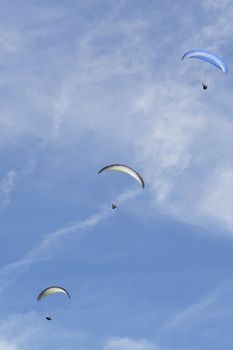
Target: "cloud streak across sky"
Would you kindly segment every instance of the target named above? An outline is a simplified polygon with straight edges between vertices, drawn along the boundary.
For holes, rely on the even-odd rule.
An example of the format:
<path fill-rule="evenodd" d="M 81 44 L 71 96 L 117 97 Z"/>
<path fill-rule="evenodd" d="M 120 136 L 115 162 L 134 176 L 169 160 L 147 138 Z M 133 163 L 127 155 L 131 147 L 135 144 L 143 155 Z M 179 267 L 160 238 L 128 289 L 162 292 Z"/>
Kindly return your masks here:
<path fill-rule="evenodd" d="M 112 215 L 112 212 L 109 205 L 104 205 L 102 209 L 96 214 L 91 215 L 87 218 L 82 221 L 73 224 L 67 225 L 57 230 L 46 235 L 40 242 L 21 258 L 14 262 L 0 268 L 0 274 L 1 286 L 0 291 L 2 291 L 17 279 L 17 278 L 34 264 L 51 259 L 54 254 L 53 251 L 53 246 L 63 240 L 66 236 L 76 234 L 81 230 L 82 233 L 89 229 L 92 229 L 99 224 L 104 220 Z M 132 190 L 127 192 L 123 193 L 118 196 L 117 201 L 118 205 L 122 205 L 127 201 L 129 201 L 136 197 L 139 193 L 139 191 Z"/>

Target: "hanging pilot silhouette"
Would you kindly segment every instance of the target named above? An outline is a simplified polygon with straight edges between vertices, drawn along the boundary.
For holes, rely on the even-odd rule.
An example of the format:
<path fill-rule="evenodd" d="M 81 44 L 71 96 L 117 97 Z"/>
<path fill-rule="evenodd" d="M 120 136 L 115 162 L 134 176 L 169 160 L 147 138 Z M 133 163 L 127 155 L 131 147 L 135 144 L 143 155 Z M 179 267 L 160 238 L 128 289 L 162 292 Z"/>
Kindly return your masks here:
<path fill-rule="evenodd" d="M 208 89 L 208 85 L 203 83 L 202 84 L 203 90 L 207 90 Z"/>

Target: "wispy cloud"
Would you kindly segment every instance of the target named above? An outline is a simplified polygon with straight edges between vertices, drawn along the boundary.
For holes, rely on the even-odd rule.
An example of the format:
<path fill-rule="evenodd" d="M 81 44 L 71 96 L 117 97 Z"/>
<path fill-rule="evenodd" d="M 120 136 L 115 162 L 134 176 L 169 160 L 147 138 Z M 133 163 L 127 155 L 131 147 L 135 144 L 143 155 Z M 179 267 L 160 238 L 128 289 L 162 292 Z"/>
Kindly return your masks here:
<path fill-rule="evenodd" d="M 52 258 L 53 252 L 51 252 L 51 246 L 63 239 L 69 235 L 75 234 L 78 232 L 87 230 L 93 228 L 105 219 L 111 216 L 113 212 L 109 205 L 103 205 L 103 206 L 99 213 L 90 216 L 82 221 L 69 225 L 67 225 L 53 232 L 48 234 L 34 247 L 20 259 L 14 262 L 4 266 L 0 270 L 0 276 L 1 284 L 0 291 L 4 291 L 5 288 L 14 281 L 17 277 L 23 273 L 34 264 L 41 261 L 47 260 Z M 122 204 L 140 194 L 140 191 L 136 190 L 123 193 L 118 196 L 117 201 L 118 205 Z"/>
<path fill-rule="evenodd" d="M 104 350 L 157 350 L 162 349 L 156 346 L 152 343 L 146 340 L 140 340 L 133 339 L 126 337 L 113 337 L 108 339 L 107 339 L 104 346 Z"/>
<path fill-rule="evenodd" d="M 229 230 L 233 231 L 233 219 L 232 215 L 233 203 L 233 168 L 221 168 L 219 167 L 210 177 L 205 190 L 204 196 L 200 204 L 200 209 L 201 213 L 206 215 L 216 222 L 219 222 Z"/>
<path fill-rule="evenodd" d="M 176 68 L 168 62 L 164 68 L 167 74 L 160 81 L 148 78 L 143 81 L 143 88 L 135 97 L 135 111 L 141 114 L 146 121 L 145 129 L 141 128 L 140 136 L 134 144 L 137 150 L 138 159 L 143 165 L 146 179 L 156 204 L 155 208 L 174 216 L 176 219 L 201 225 L 206 225 L 214 223 L 228 232 L 232 232 L 232 224 L 230 214 L 233 209 L 233 205 L 227 193 L 231 191 L 230 171 L 225 169 L 230 169 L 233 160 L 232 143 L 232 107 L 229 100 L 230 96 L 227 89 L 228 77 L 209 70 L 210 66 L 191 61 L 175 64 Z M 227 45 L 233 33 L 232 20 L 226 18 L 226 11 L 229 15 L 233 9 L 232 5 L 228 10 L 229 3 L 227 0 L 216 15 L 216 21 L 211 20 L 211 14 L 215 15 L 215 6 L 206 1 L 203 12 L 205 20 L 199 27 L 191 41 L 184 34 L 184 41 L 176 46 L 176 52 L 183 52 L 184 43 L 188 46 L 184 49 L 195 47 L 212 49 L 227 55 L 229 51 Z M 210 91 L 203 95 L 200 84 L 205 78 L 210 85 Z M 221 202 L 222 209 L 218 209 Z M 219 97 L 216 102 L 216 93 Z"/>
<path fill-rule="evenodd" d="M 28 312 L 30 313 L 15 314 L 11 315 L 5 320 L 0 322 L 0 346 L 1 350 L 22 350 L 20 349 L 28 350 L 32 348 L 36 350 L 42 348 L 46 350 L 51 348 L 51 342 L 56 349 L 61 343 L 64 349 L 71 350 L 77 347 L 77 346 L 83 349 L 106 350 L 162 350 L 162 348 L 157 346 L 152 342 L 145 339 L 136 339 L 128 337 L 113 337 L 105 338 L 75 330 L 65 330 L 58 325 L 59 332 L 54 332 L 56 328 L 52 325 L 48 328 L 47 324 L 41 323 L 41 318 L 36 312 Z M 51 326 L 53 331 L 51 334 Z"/>
<path fill-rule="evenodd" d="M 232 320 L 230 304 L 232 306 L 232 298 L 231 298 L 233 286 L 233 279 L 229 278 L 222 282 L 218 285 L 212 290 L 198 301 L 177 312 L 165 322 L 162 326 L 160 330 L 163 338 L 170 335 L 174 332 L 186 332 L 187 336 L 198 329 L 200 329 L 200 336 L 204 334 L 208 336 L 207 329 L 214 329 L 217 337 L 217 331 L 221 333 L 221 328 L 224 327 L 224 323 L 228 322 L 230 317 Z M 214 326 L 218 323 L 218 329 Z"/>
<path fill-rule="evenodd" d="M 203 0 L 203 4 L 206 8 L 210 9 L 214 9 L 213 8 L 218 10 L 225 11 L 227 10 L 228 6 L 232 4 L 230 0 L 217 0 L 213 2 L 214 1 L 209 0 L 205 0 L 204 2 Z"/>
<path fill-rule="evenodd" d="M 0 346 L 1 350 L 27 350 L 32 349 L 38 350 L 42 349 L 46 350 L 52 347 L 60 348 L 61 343 L 64 349 L 71 350 L 78 346 L 83 349 L 89 348 L 91 338 L 88 334 L 75 330 L 68 330 L 63 327 L 55 326 L 48 327 L 49 324 L 41 323 L 41 317 L 35 312 L 12 314 L 5 319 L 0 321 Z M 96 346 L 95 350 L 97 350 Z"/>
<path fill-rule="evenodd" d="M 30 6 L 36 21 L 55 24 L 51 26 L 37 26 L 24 32 L 17 25 L 9 30 L 7 37 L 13 33 L 17 64 L 21 67 L 12 73 L 12 66 L 8 67 L 8 60 L 4 61 L 7 71 L 7 79 L 2 79 L 10 91 L 20 86 L 20 94 L 14 97 L 22 102 L 22 110 L 14 108 L 15 104 L 11 105 L 5 95 L 1 96 L 1 106 L 6 105 L 1 121 L 7 143 L 18 135 L 22 138 L 39 138 L 50 144 L 55 140 L 63 146 L 68 141 L 74 149 L 79 143 L 79 136 L 84 132 L 87 139 L 94 136 L 101 151 L 105 152 L 104 142 L 111 137 L 110 147 L 117 148 L 120 153 L 132 158 L 143 168 L 156 208 L 171 214 L 180 220 L 201 223 L 214 220 L 214 213 L 203 209 L 202 203 L 211 195 L 204 191 L 210 177 L 222 168 L 223 157 L 227 168 L 232 162 L 232 138 L 228 130 L 232 129 L 231 113 L 232 115 L 231 93 L 227 91 L 226 86 L 231 78 L 213 70 L 203 64 L 189 61 L 181 62 L 183 51 L 194 46 L 215 50 L 223 55 L 230 65 L 232 56 L 229 41 L 233 34 L 233 29 L 231 20 L 233 8 L 230 1 L 211 1 L 198 2 L 197 10 L 193 10 L 192 6 L 185 7 L 185 16 L 182 16 L 179 6 L 169 6 L 169 13 L 165 17 L 162 9 L 152 6 L 150 11 L 137 11 L 129 18 L 124 14 L 129 12 L 130 4 L 126 1 L 107 7 L 100 20 L 81 22 L 78 35 L 69 35 L 70 51 L 66 48 L 67 34 L 73 31 L 73 18 L 69 7 L 55 9 L 55 15 L 48 4 L 37 12 L 35 6 Z M 42 45 L 35 50 L 35 41 L 49 37 L 54 44 L 48 49 Z M 219 215 L 215 218 L 224 228 L 229 226 L 225 217 Z M 201 80 L 208 80 L 209 90 L 204 94 L 201 88 Z M 62 41 L 57 45 L 57 34 L 55 30 L 58 21 Z M 70 25 L 63 27 L 63 21 L 69 13 Z M 24 58 L 30 56 L 30 63 Z"/>
<path fill-rule="evenodd" d="M 17 347 L 9 341 L 1 340 L 0 341 L 0 348 L 3 350 L 18 350 L 19 348 Z"/>
<path fill-rule="evenodd" d="M 7 172 L 7 173 L 0 184 L 0 205 L 1 207 L 5 207 L 9 205 L 10 201 L 10 196 L 13 190 L 15 184 L 16 178 L 16 172 L 15 170 L 11 170 Z"/>
<path fill-rule="evenodd" d="M 202 225 L 212 222 L 218 222 L 223 229 L 231 229 L 228 219 L 222 210 L 215 214 L 213 210 L 206 210 L 212 189 L 207 185 L 213 173 L 218 173 L 224 164 L 228 167 L 233 161 L 231 132 L 232 128 L 231 113 L 231 106 L 221 73 L 209 69 L 208 65 L 194 64 L 198 62 L 180 62 L 183 50 L 197 44 L 204 48 L 227 52 L 225 44 L 232 32 L 233 28 L 228 28 L 230 21 L 225 19 L 226 7 L 222 8 L 215 21 L 211 21 L 211 15 L 216 9 L 207 2 L 202 5 L 204 17 L 191 41 L 186 32 L 191 32 L 195 23 L 189 26 L 183 22 L 180 31 L 183 39 L 176 45 L 171 61 L 166 49 L 164 53 L 161 48 L 153 45 L 151 34 L 158 35 L 151 20 L 143 15 L 128 22 L 123 20 L 110 27 L 112 18 L 104 19 L 97 25 L 87 31 L 80 42 L 78 56 L 78 63 L 75 67 L 75 72 L 71 79 L 67 81 L 63 88 L 60 101 L 62 114 L 64 105 L 69 118 L 64 130 L 69 134 L 75 125 L 78 134 L 81 130 L 89 131 L 98 129 L 102 138 L 111 135 L 112 143 L 120 141 L 122 151 L 130 144 L 133 154 L 143 171 L 156 208 L 180 220 Z M 170 36 L 171 28 L 163 28 L 167 40 L 166 45 L 174 48 Z M 205 95 L 201 89 L 201 82 L 207 78 L 210 88 Z M 117 75 L 121 82 L 121 90 L 113 87 Z M 231 213 L 232 207 L 230 201 L 225 200 L 226 212 Z M 159 71 L 156 70 L 157 56 L 162 57 Z M 115 45 L 105 45 L 110 39 Z M 61 122 L 60 115 L 57 119 L 59 126 Z M 112 17 L 121 9 L 117 8 Z M 221 201 L 225 198 L 222 192 Z M 218 94 L 218 104 L 215 98 Z M 218 200 L 213 195 L 212 200 Z M 225 104 L 223 116 L 222 109 Z M 119 100 L 121 104 L 115 104 Z"/>
<path fill-rule="evenodd" d="M 50 52 L 41 45 L 35 55 L 33 45 L 35 38 L 54 37 L 54 26 L 28 31 L 23 35 L 19 28 L 14 28 L 21 40 L 21 46 L 17 48 L 19 63 L 24 62 L 24 51 L 30 56 L 32 61 L 24 67 L 20 76 L 8 77 L 9 86 L 21 86 L 19 99 L 24 101 L 27 113 L 16 110 L 5 100 L 8 110 L 1 120 L 6 136 L 9 131 L 14 137 L 6 137 L 8 142 L 17 136 L 44 139 L 47 146 L 56 141 L 63 147 L 69 141 L 73 148 L 80 146 L 79 137 L 83 132 L 88 140 L 93 135 L 101 153 L 116 149 L 128 159 L 130 158 L 142 168 L 156 208 L 166 212 L 180 220 L 202 224 L 212 220 L 218 222 L 224 228 L 230 228 L 229 221 L 223 210 L 215 215 L 214 210 L 206 210 L 205 204 L 211 196 L 206 190 L 210 178 L 224 167 L 229 168 L 233 160 L 232 147 L 231 95 L 224 85 L 228 78 L 204 65 L 180 61 L 183 51 L 197 44 L 204 48 L 211 48 L 221 52 L 230 58 L 228 41 L 233 33 L 230 17 L 233 10 L 228 1 L 218 2 L 205 1 L 200 6 L 204 18 L 196 23 L 191 9 L 187 8 L 187 17 L 181 18 L 179 6 L 170 7 L 170 13 L 165 22 L 160 17 L 160 10 L 152 9 L 159 19 L 156 25 L 153 17 L 145 10 L 129 18 L 121 15 L 129 5 L 124 0 L 118 5 L 112 6 L 99 21 L 88 22 L 79 38 L 71 37 L 72 49 L 69 54 L 65 47 L 66 29 L 62 27 L 64 43 L 60 46 L 53 45 Z M 55 18 L 49 8 L 47 13 L 43 8 L 36 18 L 46 16 L 46 20 L 59 21 L 68 14 L 59 8 Z M 200 83 L 203 79 L 207 79 L 210 87 L 204 96 Z M 39 70 L 35 73 L 34 69 L 37 59 L 41 59 Z M 228 205 L 226 212 L 230 212 L 232 208 L 230 201 L 225 201 Z M 110 139 L 108 151 L 103 144 Z M 93 161 L 96 162 L 95 150 L 93 150 Z M 173 33 L 183 40 L 175 40 Z M 44 147 L 42 151 L 49 153 L 48 148 Z M 25 78 L 30 72 L 30 80 Z M 162 36 L 164 41 L 156 40 Z M 213 14 L 216 21 L 211 20 Z M 211 200 L 217 200 L 216 196 Z"/>
<path fill-rule="evenodd" d="M 231 309 L 232 311 L 232 301 L 233 279 L 229 278 L 217 285 L 195 302 L 193 302 L 184 307 L 179 310 L 170 312 L 170 316 L 158 327 L 157 336 L 160 344 L 164 347 L 170 349 L 200 349 L 208 348 L 211 344 L 211 348 L 216 349 L 220 347 L 228 348 L 232 342 L 233 338 L 230 326 L 233 319 Z"/>

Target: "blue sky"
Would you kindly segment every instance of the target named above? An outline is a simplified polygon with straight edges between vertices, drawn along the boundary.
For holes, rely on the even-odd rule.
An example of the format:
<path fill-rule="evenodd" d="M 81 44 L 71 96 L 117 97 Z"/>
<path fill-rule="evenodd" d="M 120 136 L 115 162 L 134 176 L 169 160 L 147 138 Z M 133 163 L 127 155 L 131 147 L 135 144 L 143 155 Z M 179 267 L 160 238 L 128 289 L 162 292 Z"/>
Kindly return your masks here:
<path fill-rule="evenodd" d="M 0 160 L 0 233 L 1 237 L 0 272 L 0 350 L 52 349 L 69 350 L 79 348 L 86 350 L 181 350 L 231 349 L 233 342 L 232 328 L 233 286 L 233 175 L 232 68 L 233 6 L 231 0 L 177 1 L 90 1 L 18 0 L 0 1 Z M 193 47 L 211 50 L 224 57 L 229 66 L 229 74 L 225 74 L 207 64 L 193 60 L 181 61 L 182 54 Z M 116 173 L 97 174 L 101 167 L 115 162 L 128 164 L 142 174 L 146 184 L 145 191 L 132 178 Z M 57 284 L 69 289 L 71 300 L 57 294 L 37 304 L 36 299 L 39 292 L 48 286 Z M 48 323 L 44 318 L 49 311 L 54 320 Z M 120 206 L 117 210 L 110 209 L 113 200 Z M 203 92 L 201 85 L 204 80 L 210 88 Z"/>

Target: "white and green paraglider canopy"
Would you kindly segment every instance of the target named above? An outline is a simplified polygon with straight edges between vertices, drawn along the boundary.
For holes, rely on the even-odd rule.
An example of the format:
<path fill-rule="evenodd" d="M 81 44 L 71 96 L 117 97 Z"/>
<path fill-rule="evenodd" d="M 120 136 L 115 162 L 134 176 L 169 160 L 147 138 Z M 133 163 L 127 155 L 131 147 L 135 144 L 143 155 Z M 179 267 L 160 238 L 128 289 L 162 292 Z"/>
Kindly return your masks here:
<path fill-rule="evenodd" d="M 51 294 L 59 293 L 63 293 L 67 295 L 70 299 L 70 296 L 67 290 L 61 287 L 57 286 L 52 286 L 50 287 L 49 287 L 45 289 L 38 295 L 37 300 L 38 301 L 39 301 L 43 298 Z"/>
<path fill-rule="evenodd" d="M 105 171 L 113 171 L 111 170 L 119 171 L 125 173 L 126 173 L 134 178 L 141 184 L 142 188 L 146 187 L 143 179 L 139 173 L 132 168 L 128 166 L 121 164 L 112 164 L 107 166 L 106 166 L 103 168 L 98 172 L 99 174 Z"/>

